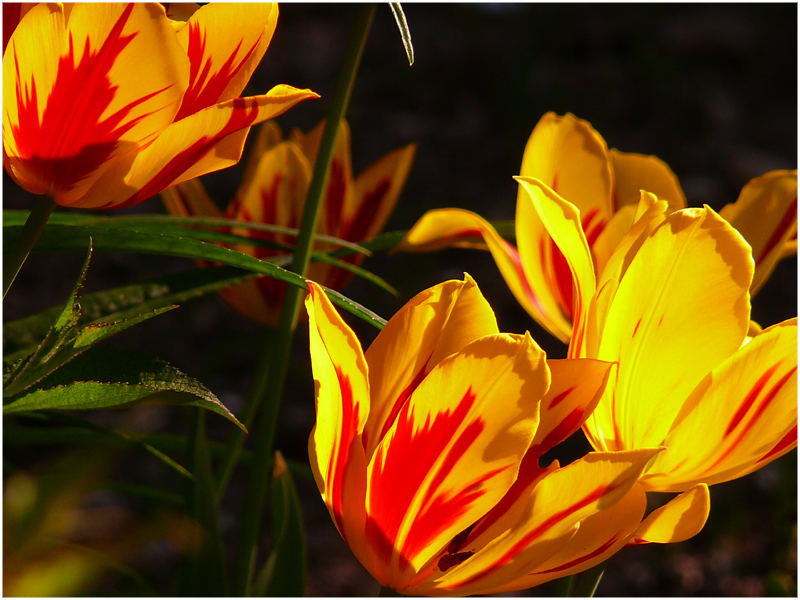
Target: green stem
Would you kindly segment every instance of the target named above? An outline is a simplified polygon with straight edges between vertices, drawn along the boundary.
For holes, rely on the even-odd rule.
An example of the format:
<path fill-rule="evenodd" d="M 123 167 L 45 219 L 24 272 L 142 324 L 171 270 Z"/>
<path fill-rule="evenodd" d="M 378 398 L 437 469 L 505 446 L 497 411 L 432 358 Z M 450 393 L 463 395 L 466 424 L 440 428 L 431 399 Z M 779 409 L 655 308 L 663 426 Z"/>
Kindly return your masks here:
<path fill-rule="evenodd" d="M 572 595 L 572 591 L 574 584 L 575 579 L 575 575 L 570 575 L 570 576 L 559 579 L 555 582 L 556 584 L 556 591 L 555 595 L 559 597 L 569 597 Z"/>
<path fill-rule="evenodd" d="M 245 503 L 237 543 L 233 574 L 233 595 L 248 595 L 257 548 L 257 543 L 272 470 L 274 441 L 295 325 L 298 312 L 301 289 L 288 285 L 284 298 L 269 372 L 264 384 L 264 407 L 254 409 L 257 414 L 254 430 L 254 457 L 245 495 Z M 302 221 L 295 248 L 291 270 L 301 275 L 305 273 L 310 258 L 312 237 L 315 230 L 321 200 L 340 122 L 344 117 L 375 9 L 375 4 L 361 4 L 358 10 L 343 62 L 331 100 L 306 202 Z"/>
<path fill-rule="evenodd" d="M 3 297 L 4 299 L 17 275 L 44 228 L 56 205 L 50 197 L 40 196 L 34 200 L 34 205 L 18 238 L 11 249 L 5 253 L 3 264 L 3 284 L 4 288 Z"/>

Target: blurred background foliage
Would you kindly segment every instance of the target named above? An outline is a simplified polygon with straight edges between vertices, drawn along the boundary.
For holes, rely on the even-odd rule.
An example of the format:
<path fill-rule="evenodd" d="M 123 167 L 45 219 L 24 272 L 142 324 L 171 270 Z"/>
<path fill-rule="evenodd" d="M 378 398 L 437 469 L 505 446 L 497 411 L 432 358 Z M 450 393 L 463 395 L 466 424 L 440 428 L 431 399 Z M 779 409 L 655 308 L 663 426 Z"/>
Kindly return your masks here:
<path fill-rule="evenodd" d="M 415 141 L 419 146 L 411 174 L 387 230 L 408 229 L 426 209 L 455 206 L 473 210 L 494 221 L 514 218 L 517 174 L 528 134 L 545 111 L 570 112 L 591 122 L 612 148 L 661 156 L 677 173 L 690 204 L 719 208 L 734 200 L 747 180 L 770 170 L 797 167 L 797 7 L 791 4 L 623 5 L 407 4 L 405 9 L 417 57 L 410 69 L 388 6 L 378 9 L 348 112 L 356 173 L 390 150 Z M 4 591 L 10 595 L 170 595 L 184 555 L 196 548 L 197 531 L 181 512 L 183 478 L 137 446 L 111 436 L 94 435 L 65 421 L 58 436 L 34 418 L 4 418 Z M 704 531 L 682 544 L 624 549 L 610 561 L 597 595 L 797 595 L 797 455 L 795 451 L 751 476 L 711 488 L 712 512 Z M 117 336 L 113 345 L 154 352 L 207 385 L 235 414 L 239 408 L 264 334 L 216 297 L 195 301 Z M 351 5 L 285 4 L 270 49 L 246 91 L 259 94 L 280 81 L 316 90 L 324 98 L 300 105 L 278 120 L 283 129 L 311 129 L 324 115 L 355 10 Z M 450 250 L 424 256 L 380 253 L 363 264 L 400 289 L 397 299 L 363 281 L 352 281 L 344 293 L 387 318 L 417 291 L 468 270 L 496 310 L 501 331 L 529 330 L 552 357 L 563 357 L 566 348 L 537 326 L 514 301 L 487 252 Z M 307 595 L 374 595 L 379 588 L 344 545 L 330 520 L 309 472 L 295 473 L 305 518 L 309 561 Z M 7 321 L 65 302 L 84 257 L 75 255 L 32 255 L 3 306 Z M 302 325 L 296 338 L 277 445 L 291 464 L 306 463 L 306 442 L 315 417 L 306 336 Z M 185 465 L 188 460 L 176 435 L 188 435 L 190 408 L 144 406 L 131 409 L 81 414 L 95 423 L 131 434 L 148 434 Z M 159 257 L 96 253 L 86 281 L 86 293 L 186 269 L 189 261 Z M 753 318 L 765 326 L 797 314 L 797 264 L 795 258 L 784 260 L 754 301 Z M 233 539 L 242 502 L 245 470 L 239 469 L 222 504 L 221 525 L 226 541 Z M 213 197 L 223 207 L 233 197 L 242 173 L 242 165 L 203 178 Z M 4 207 L 29 208 L 32 199 L 3 174 Z M 234 426 L 212 414 L 207 424 L 211 440 L 225 442 Z M 558 450 L 562 460 L 580 456 L 589 446 L 577 436 Z M 122 212 L 164 212 L 159 198 Z M 347 317 L 366 345 L 377 331 Z M 558 592 L 555 582 L 518 595 L 551 595 Z"/>

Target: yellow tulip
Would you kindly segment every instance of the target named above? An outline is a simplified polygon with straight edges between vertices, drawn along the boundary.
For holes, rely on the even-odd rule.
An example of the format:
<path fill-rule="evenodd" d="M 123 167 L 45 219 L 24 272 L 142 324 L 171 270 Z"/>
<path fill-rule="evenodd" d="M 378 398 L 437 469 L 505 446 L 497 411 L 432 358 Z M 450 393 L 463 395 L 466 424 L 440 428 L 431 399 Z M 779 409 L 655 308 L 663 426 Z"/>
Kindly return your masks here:
<path fill-rule="evenodd" d="M 234 200 L 224 214 L 208 196 L 199 180 L 190 181 L 172 188 L 163 194 L 166 207 L 171 214 L 221 217 L 225 216 L 245 222 L 274 224 L 299 229 L 313 168 L 324 127 L 324 121 L 306 135 L 295 129 L 285 141 L 278 126 L 270 122 L 263 125 L 250 156 L 242 182 Z M 385 225 L 401 192 L 413 160 L 415 145 L 409 145 L 384 156 L 356 178 L 352 174 L 349 127 L 343 122 L 336 140 L 327 186 L 321 202 L 317 232 L 354 242 L 360 242 L 376 236 Z M 248 318 L 264 324 L 277 324 L 285 288 L 285 283 L 267 277 L 263 277 L 225 290 L 221 294 L 236 309 Z M 307 277 L 333 288 L 342 288 L 352 275 L 347 270 L 324 263 L 312 263 Z M 293 246 L 295 239 L 290 236 L 236 229 L 235 232 Z M 236 249 L 262 259 L 267 258 L 283 252 L 261 246 L 240 246 Z M 354 255 L 342 259 L 358 265 L 363 257 Z M 317 244 L 316 248 L 324 250 L 325 246 Z"/>
<path fill-rule="evenodd" d="M 528 138 L 519 175 L 539 180 L 576 208 L 580 215 L 580 225 L 589 248 L 596 272 L 600 272 L 621 239 L 631 226 L 641 190 L 646 190 L 667 201 L 671 211 L 686 207 L 686 200 L 675 175 L 663 161 L 653 156 L 609 150 L 603 138 L 585 121 L 568 114 L 562 116 L 546 113 Z M 525 310 L 552 334 L 567 343 L 573 330 L 573 288 L 570 271 L 562 253 L 549 237 L 543 224 L 524 202 L 520 191 L 517 198 L 516 229 L 516 247 L 502 239 L 491 224 L 475 213 L 458 209 L 440 209 L 427 212 L 410 231 L 400 248 L 410 251 L 425 251 L 450 246 L 475 247 L 474 238 L 479 235 L 492 254 L 510 289 Z M 725 207 L 720 213 L 734 225 L 754 248 L 757 268 L 750 293 L 755 293 L 769 276 L 779 259 L 796 251 L 796 171 L 774 171 L 748 182 L 736 203 Z"/>
<path fill-rule="evenodd" d="M 634 222 L 595 277 L 595 262 L 590 252 L 578 209 L 539 180 L 519 177 L 521 196 L 527 214 L 535 215 L 565 257 L 575 290 L 575 329 L 567 355 L 615 362 L 618 366 L 608 390 L 582 428 L 596 450 L 623 450 L 659 446 L 666 447 L 645 469 L 641 482 L 647 491 L 677 492 L 738 478 L 760 468 L 794 448 L 797 440 L 797 319 L 790 319 L 762 331 L 750 332 L 750 296 L 755 267 L 751 247 L 737 230 L 709 207 L 670 211 L 667 202 L 643 191 L 634 212 Z M 649 535 L 673 542 L 669 525 L 679 514 L 684 523 L 679 538 L 685 539 L 691 516 L 685 496 L 662 506 L 660 530 L 648 523 Z M 698 501 L 696 523 L 701 526 L 706 508 Z"/>
<path fill-rule="evenodd" d="M 278 17 L 277 4 L 216 4 L 182 9 L 186 20 L 170 20 L 160 4 L 79 3 L 75 4 L 37 4 L 21 16 L 3 55 L 3 125 L 4 167 L 17 183 L 32 193 L 50 195 L 57 204 L 86 208 L 115 208 L 138 203 L 177 183 L 236 164 L 251 126 L 279 115 L 300 101 L 318 96 L 313 92 L 279 84 L 263 96 L 239 97 L 269 45 Z"/>
<path fill-rule="evenodd" d="M 549 361 L 530 336 L 499 333 L 493 312 L 471 277 L 461 281 L 447 281 L 418 294 L 394 315 L 365 352 L 317 283 L 309 283 L 308 310 L 311 359 L 316 391 L 316 423 L 309 440 L 309 456 L 315 479 L 335 525 L 360 562 L 382 585 L 410 595 L 455 595 L 495 593 L 523 589 L 589 568 L 608 558 L 629 541 L 641 522 L 646 502 L 638 477 L 659 449 L 591 453 L 562 468 L 556 461 L 542 468 L 540 456 L 575 431 L 597 403 L 614 367 L 609 363 L 590 359 Z"/>

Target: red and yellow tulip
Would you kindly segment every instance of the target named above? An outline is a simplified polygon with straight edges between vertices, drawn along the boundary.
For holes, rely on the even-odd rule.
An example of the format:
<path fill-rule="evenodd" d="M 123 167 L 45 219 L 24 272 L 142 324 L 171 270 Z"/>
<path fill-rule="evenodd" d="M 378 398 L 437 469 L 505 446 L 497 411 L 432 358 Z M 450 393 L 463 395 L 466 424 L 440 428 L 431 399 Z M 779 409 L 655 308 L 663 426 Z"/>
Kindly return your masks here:
<path fill-rule="evenodd" d="M 162 5 L 153 3 L 115 4 L 78 3 L 74 4 L 37 4 L 23 14 L 10 37 L 3 58 L 3 126 L 4 168 L 17 183 L 32 193 L 50 195 L 57 204 L 87 208 L 115 208 L 138 203 L 177 183 L 236 164 L 251 126 L 276 116 L 303 100 L 318 96 L 313 92 L 279 84 L 264 95 L 239 97 L 269 45 L 278 17 L 277 4 L 220 4 L 181 7 L 184 20 L 168 18 Z"/>
<path fill-rule="evenodd" d="M 670 211 L 668 203 L 644 191 L 635 209 L 633 224 L 619 241 L 597 275 L 578 209 L 539 180 L 519 177 L 521 200 L 526 214 L 534 214 L 565 258 L 575 291 L 574 305 L 575 325 L 568 356 L 603 360 L 618 364 L 608 390 L 582 428 L 596 450 L 626 450 L 664 445 L 665 449 L 646 467 L 641 482 L 647 491 L 675 492 L 741 477 L 771 462 L 797 446 L 797 321 L 790 319 L 750 336 L 750 298 L 756 265 L 750 245 L 732 225 L 708 207 Z M 685 507 L 667 504 L 663 512 L 684 515 Z"/>
<path fill-rule="evenodd" d="M 313 168 L 324 127 L 324 121 L 306 135 L 295 129 L 285 141 L 277 124 L 270 122 L 262 126 L 247 165 L 243 180 L 234 200 L 224 214 L 210 198 L 198 179 L 171 188 L 163 194 L 166 207 L 172 214 L 226 217 L 246 222 L 274 224 L 299 229 Z M 360 242 L 374 237 L 382 230 L 401 192 L 412 163 L 415 149 L 413 144 L 391 152 L 354 179 L 352 171 L 349 128 L 343 121 L 336 141 L 326 189 L 321 202 L 317 232 L 354 242 Z M 264 324 L 276 324 L 285 290 L 284 283 L 267 276 L 223 290 L 222 295 L 235 308 L 247 317 Z M 352 276 L 347 270 L 324 263 L 312 263 L 307 276 L 332 288 L 342 288 Z M 294 245 L 294 237 L 242 229 L 234 232 L 289 245 Z M 277 255 L 283 252 L 263 246 L 242 246 L 236 249 L 262 259 Z M 343 259 L 354 264 L 360 263 L 361 256 L 350 256 Z"/>
<path fill-rule="evenodd" d="M 522 589 L 589 568 L 608 558 L 635 536 L 654 542 L 664 527 L 674 530 L 681 520 L 666 524 L 656 514 L 649 532 L 640 525 L 645 508 L 645 493 L 636 480 L 658 449 L 591 453 L 562 468 L 556 461 L 542 468 L 539 463 L 543 453 L 576 431 L 600 397 L 615 366 L 591 359 L 549 361 L 529 335 L 499 334 L 493 311 L 468 275 L 464 281 L 448 281 L 421 292 L 396 313 L 365 352 L 317 283 L 309 283 L 308 310 L 311 360 L 315 380 L 317 421 L 309 440 L 310 462 L 320 491 L 335 524 L 357 558 L 382 585 L 406 594 L 445 595 L 486 594 Z"/>
<path fill-rule="evenodd" d="M 599 273 L 633 222 L 641 188 L 668 202 L 670 211 L 686 207 L 686 200 L 675 175 L 665 163 L 656 157 L 608 149 L 604 140 L 589 123 L 570 114 L 562 116 L 547 112 L 533 130 L 524 152 L 520 175 L 541 181 L 579 211 L 581 228 L 592 257 L 595 271 Z M 458 209 L 440 209 L 427 212 L 411 230 L 401 247 L 406 250 L 430 250 L 452 245 L 475 246 L 470 240 L 479 235 L 492 254 L 511 291 L 526 311 L 555 336 L 565 342 L 569 342 L 575 316 L 573 311 L 574 291 L 570 271 L 563 254 L 550 238 L 544 225 L 523 199 L 521 190 L 517 199 L 516 224 L 516 247 L 505 241 L 486 220 L 472 212 Z M 748 182 L 736 202 L 720 211 L 742 234 L 753 247 L 757 266 L 750 293 L 755 293 L 771 273 L 780 258 L 796 252 L 796 171 L 774 171 Z"/>

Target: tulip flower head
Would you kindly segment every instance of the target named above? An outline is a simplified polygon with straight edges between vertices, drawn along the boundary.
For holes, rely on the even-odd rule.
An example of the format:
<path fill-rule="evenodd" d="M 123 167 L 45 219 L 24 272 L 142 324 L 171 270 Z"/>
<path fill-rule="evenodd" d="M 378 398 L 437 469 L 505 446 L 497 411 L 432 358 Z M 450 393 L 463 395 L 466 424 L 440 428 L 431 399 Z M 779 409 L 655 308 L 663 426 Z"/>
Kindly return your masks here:
<path fill-rule="evenodd" d="M 643 191 L 633 222 L 595 279 L 594 264 L 577 209 L 538 179 L 519 178 L 521 193 L 528 211 L 535 214 L 566 258 L 575 288 L 575 327 L 568 355 L 614 362 L 619 366 L 606 393 L 582 427 L 596 450 L 619 450 L 658 446 L 666 447 L 646 468 L 641 481 L 647 491 L 675 492 L 735 479 L 758 469 L 797 446 L 797 321 L 793 318 L 754 334 L 750 329 L 750 297 L 755 266 L 751 247 L 737 230 L 709 207 L 669 211 L 667 202 Z M 662 507 L 684 515 L 684 507 Z"/>
<path fill-rule="evenodd" d="M 685 208 L 686 200 L 675 175 L 663 161 L 654 156 L 609 150 L 603 138 L 585 121 L 568 114 L 563 116 L 546 113 L 534 128 L 524 152 L 519 176 L 537 179 L 578 210 L 580 225 L 591 255 L 595 272 L 600 273 L 620 240 L 633 225 L 641 190 L 645 190 L 666 201 L 670 211 Z M 548 235 L 547 228 L 530 208 L 520 189 L 517 200 L 516 221 L 516 247 L 505 241 L 489 223 L 474 213 L 458 209 L 440 209 L 427 212 L 410 231 L 400 248 L 411 251 L 430 250 L 452 245 L 475 247 L 474 236 L 482 236 L 510 289 L 524 309 L 552 334 L 567 343 L 570 339 L 575 318 L 572 275 L 563 254 Z M 796 252 L 796 202 L 797 190 L 796 171 L 774 171 L 750 181 L 743 189 L 737 201 L 723 208 L 721 215 L 730 221 L 753 247 L 757 270 L 750 289 L 753 294 L 763 285 L 780 258 Z"/>
<path fill-rule="evenodd" d="M 315 380 L 317 421 L 309 439 L 309 458 L 320 491 L 336 526 L 358 559 L 381 584 L 405 594 L 445 595 L 494 593 L 522 589 L 589 568 L 609 557 L 637 534 L 645 507 L 645 494 L 636 479 L 659 449 L 591 453 L 562 468 L 556 461 L 542 468 L 540 456 L 575 431 L 598 402 L 614 365 L 591 359 L 549 361 L 529 335 L 499 334 L 494 315 L 472 279 L 448 281 L 421 292 L 396 313 L 365 352 L 318 285 L 309 282 L 308 310 L 311 360 Z"/>
<path fill-rule="evenodd" d="M 190 181 L 173 188 L 163 195 L 166 207 L 172 214 L 226 217 L 246 222 L 273 224 L 296 229 L 300 226 L 313 168 L 325 123 L 320 123 L 306 135 L 295 129 L 285 141 L 276 123 L 270 122 L 263 125 L 247 163 L 243 180 L 234 200 L 224 214 L 211 200 L 199 180 Z M 380 159 L 357 177 L 353 178 L 350 151 L 350 133 L 346 122 L 342 122 L 335 144 L 326 190 L 321 201 L 317 232 L 353 242 L 361 242 L 377 235 L 386 223 L 401 192 L 412 163 L 415 149 L 413 144 L 394 151 Z M 286 284 L 269 277 L 263 277 L 224 290 L 221 294 L 237 310 L 248 318 L 263 324 L 277 324 Z M 308 277 L 336 289 L 343 287 L 350 279 L 352 273 L 342 268 L 318 262 L 310 265 Z M 241 229 L 233 232 L 290 246 L 294 245 L 295 238 L 288 235 Z M 267 247 L 241 245 L 235 249 L 262 259 L 272 257 L 287 252 Z M 361 256 L 351 255 L 342 259 L 356 265 L 361 262 Z M 333 249 L 330 244 L 315 244 L 318 250 Z"/>
<path fill-rule="evenodd" d="M 280 114 L 304 99 L 318 97 L 314 92 L 280 84 L 262 96 L 239 97 L 269 45 L 277 21 L 278 5 L 221 3 L 181 9 L 187 20 L 170 20 L 161 5 L 153 3 L 80 3 L 72 4 L 37 4 L 25 12 L 11 35 L 3 57 L 3 144 L 5 169 L 16 182 L 31 193 L 50 195 L 57 204 L 86 208 L 117 208 L 138 203 L 177 183 L 238 163 L 250 127 Z"/>

